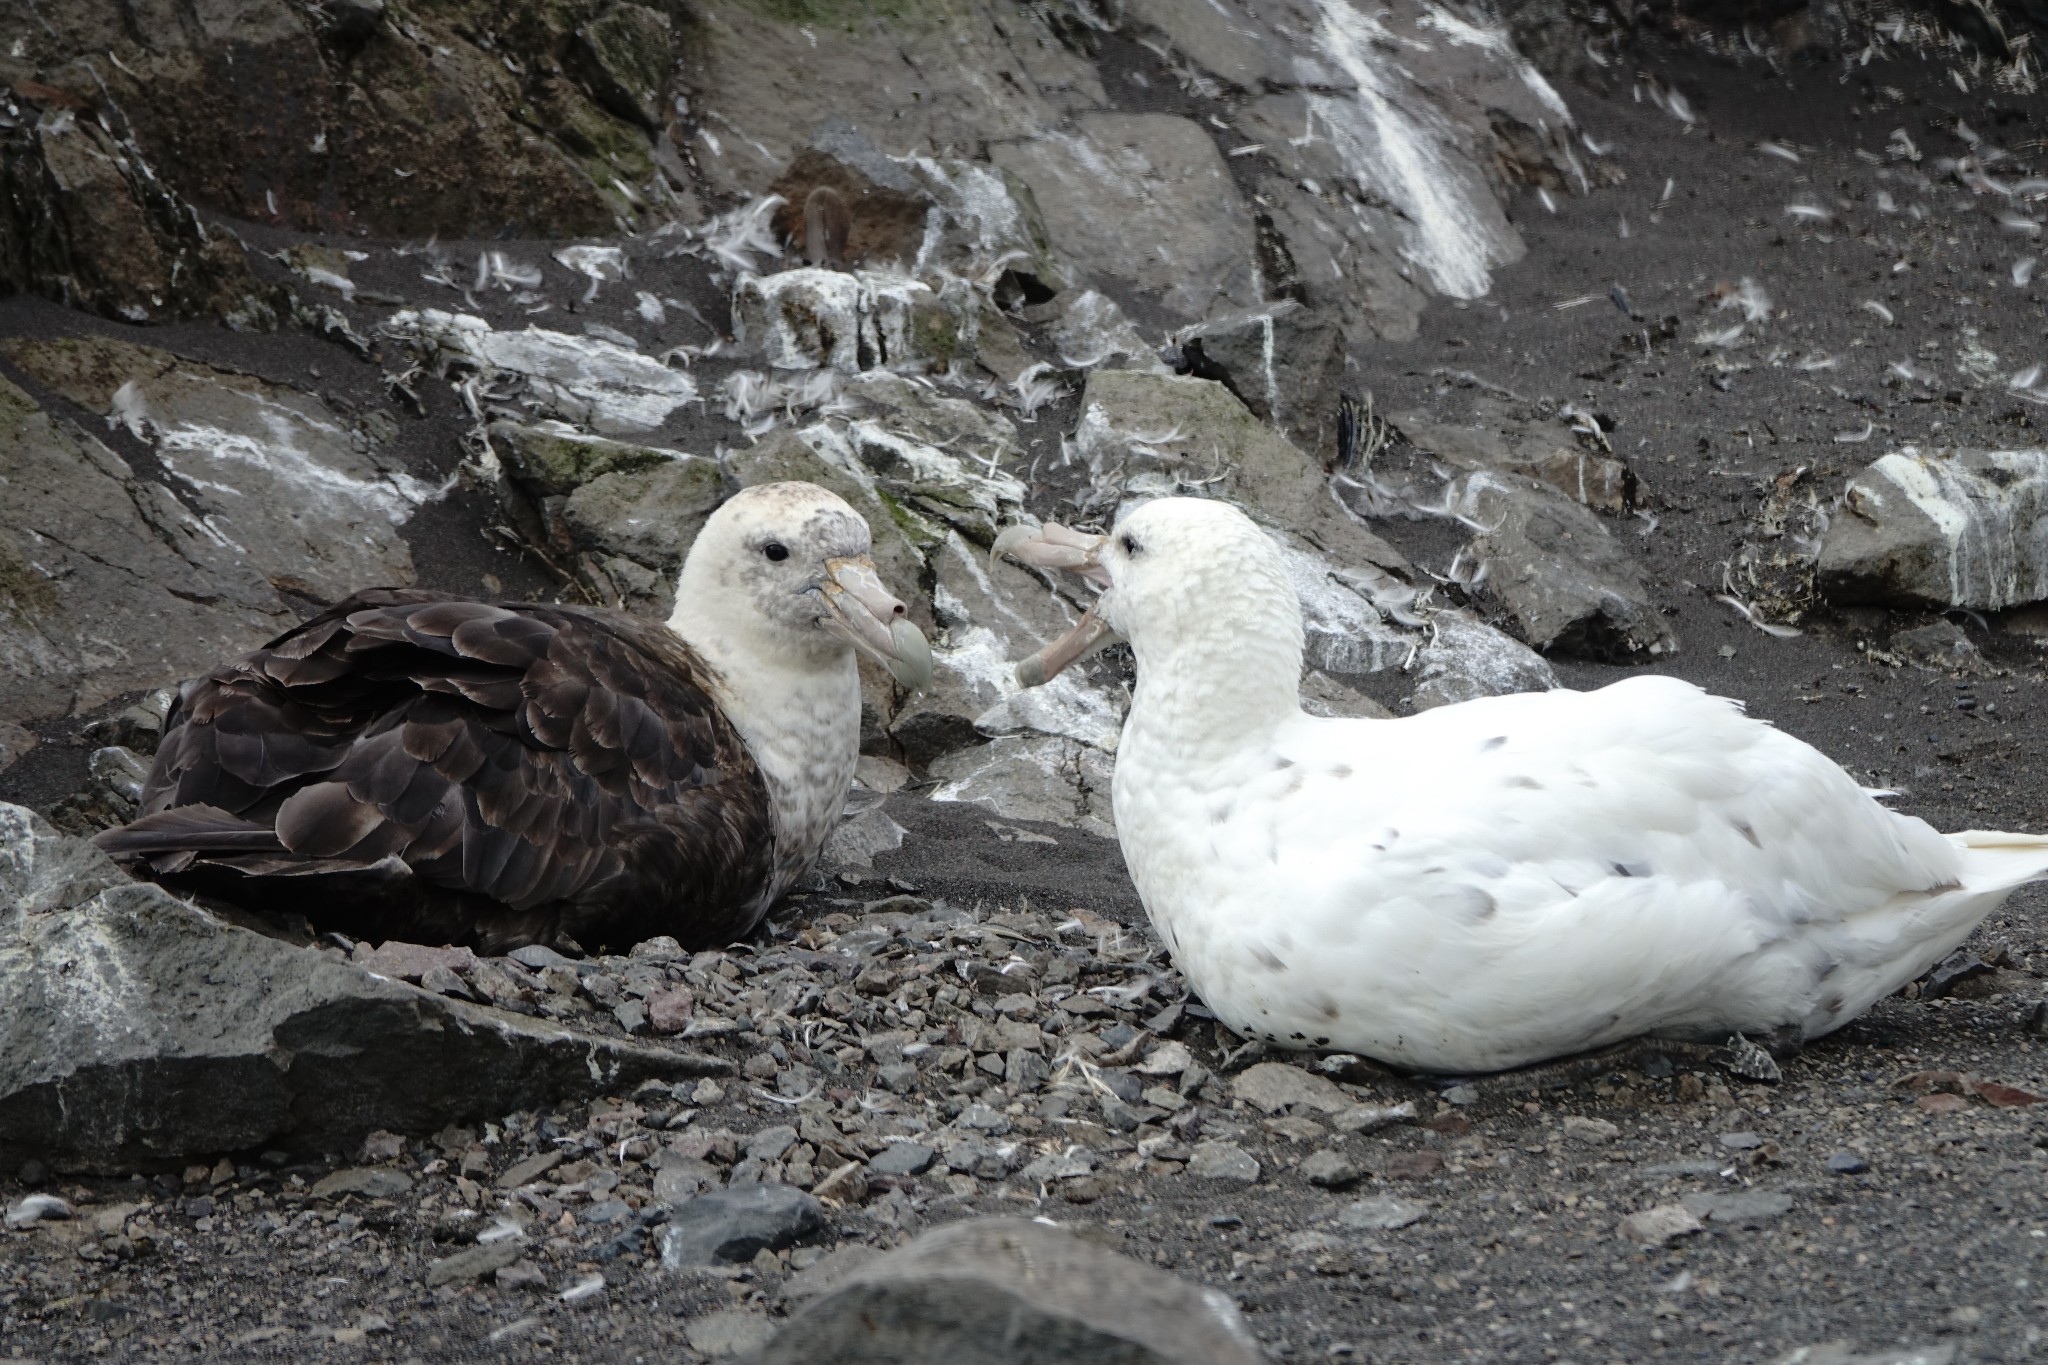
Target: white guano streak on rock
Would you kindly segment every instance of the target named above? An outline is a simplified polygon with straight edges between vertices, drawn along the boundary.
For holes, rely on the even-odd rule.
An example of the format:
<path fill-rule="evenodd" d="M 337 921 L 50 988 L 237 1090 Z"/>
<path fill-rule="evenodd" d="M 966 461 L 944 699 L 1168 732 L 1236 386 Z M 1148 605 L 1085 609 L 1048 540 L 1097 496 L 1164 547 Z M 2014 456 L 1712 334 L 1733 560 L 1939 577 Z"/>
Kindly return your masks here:
<path fill-rule="evenodd" d="M 1427 5 L 1417 23 L 1440 31 L 1453 43 L 1486 51 L 1509 63 L 1527 88 L 1568 127 L 1573 121 L 1569 109 L 1555 89 L 1516 49 L 1505 30 L 1478 27 L 1437 5 Z"/>
<path fill-rule="evenodd" d="M 526 377 L 564 415 L 579 419 L 586 412 L 600 424 L 648 431 L 661 425 L 673 411 L 698 397 L 694 380 L 652 358 L 613 343 L 534 328 L 519 332 L 495 332 L 483 318 L 431 309 L 407 310 L 394 315 L 385 325 L 384 331 L 481 367 Z"/>
<path fill-rule="evenodd" d="M 1330 564 L 1319 557 L 1275 536 L 1303 611 L 1307 662 L 1326 672 L 1341 674 L 1373 673 L 1404 665 L 1421 645 L 1424 637 L 1388 624 L 1368 601 L 1333 578 Z"/>
<path fill-rule="evenodd" d="M 2043 530 L 2043 512 L 2048 509 L 2048 451 L 1990 451 L 1991 462 L 2012 477 L 2001 482 L 1988 479 L 1951 458 L 1924 455 L 1910 448 L 1881 457 L 1871 470 L 1899 489 L 1929 520 L 1946 543 L 1950 601 L 1995 610 L 2048 597 L 2048 531 Z M 2021 535 L 2032 535 L 2035 545 L 2021 545 Z"/>
<path fill-rule="evenodd" d="M 1357 84 L 1355 95 L 1310 95 L 1307 102 L 1315 117 L 1329 129 L 1332 142 L 1360 184 L 1389 197 L 1407 219 L 1403 255 L 1426 271 L 1438 292 L 1453 298 L 1477 298 L 1491 289 L 1490 268 L 1509 255 L 1470 200 L 1485 188 L 1455 168 L 1445 150 L 1450 134 L 1429 111 L 1401 108 L 1378 64 L 1375 41 L 1392 42 L 1392 36 L 1378 22 L 1354 9 L 1348 0 L 1316 0 L 1323 19 L 1318 40 L 1329 59 Z"/>
<path fill-rule="evenodd" d="M 240 498 L 248 489 L 201 477 L 206 465 L 234 463 L 260 468 L 285 484 L 324 505 L 371 512 L 395 525 L 403 523 L 417 507 L 434 499 L 440 490 L 401 472 L 390 472 L 377 479 L 360 479 L 321 460 L 308 438 L 346 448 L 350 436 L 344 430 L 289 407 L 248 395 L 265 437 L 198 424 L 155 423 L 159 457 L 167 469 L 197 487 Z"/>

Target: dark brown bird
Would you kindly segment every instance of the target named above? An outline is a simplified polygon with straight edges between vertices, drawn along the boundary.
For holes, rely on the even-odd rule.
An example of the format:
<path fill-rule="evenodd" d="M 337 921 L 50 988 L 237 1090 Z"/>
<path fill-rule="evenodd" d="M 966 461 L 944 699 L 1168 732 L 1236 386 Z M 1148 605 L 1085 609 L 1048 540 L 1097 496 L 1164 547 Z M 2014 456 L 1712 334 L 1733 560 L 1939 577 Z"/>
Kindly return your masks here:
<path fill-rule="evenodd" d="M 555 605 L 487 603 L 407 588 L 361 591 L 250 655 L 182 685 L 134 823 L 99 835 L 99 845 L 166 882 L 258 909 L 298 910 L 319 926 L 374 940 L 466 942 L 491 952 L 564 937 L 617 949 L 661 933 L 697 948 L 742 938 L 815 859 L 843 804 L 857 756 L 860 706 L 855 650 L 879 659 L 911 686 L 929 679 L 929 650 L 871 564 L 869 526 L 837 496 L 807 483 L 781 483 L 742 491 L 712 515 L 687 556 L 667 626 L 615 611 Z"/>

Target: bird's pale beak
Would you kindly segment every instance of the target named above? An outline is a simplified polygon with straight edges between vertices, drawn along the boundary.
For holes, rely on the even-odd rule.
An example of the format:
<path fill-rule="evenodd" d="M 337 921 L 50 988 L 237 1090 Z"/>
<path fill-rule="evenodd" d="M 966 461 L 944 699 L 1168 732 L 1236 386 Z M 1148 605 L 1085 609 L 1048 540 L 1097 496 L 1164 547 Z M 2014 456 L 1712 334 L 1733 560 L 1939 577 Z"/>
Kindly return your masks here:
<path fill-rule="evenodd" d="M 886 668 L 901 686 L 918 691 L 931 685 L 933 665 L 929 645 L 919 629 L 908 618 L 908 608 L 886 589 L 871 558 L 864 556 L 827 560 L 827 576 L 817 587 L 828 613 L 823 628 Z"/>
<path fill-rule="evenodd" d="M 1037 567 L 1070 570 L 1107 589 L 1112 581 L 1100 561 L 1100 550 L 1109 537 L 1081 533 L 1051 522 L 1037 528 L 1011 526 L 1000 533 L 991 551 Z M 1016 666 L 1018 685 L 1028 687 L 1043 685 L 1070 665 L 1121 639 L 1100 615 L 1106 592 L 1068 632 Z"/>
<path fill-rule="evenodd" d="M 1109 537 L 1075 531 L 1055 523 L 1048 522 L 1036 528 L 1015 524 L 1000 532 L 991 550 L 991 556 L 1005 556 L 1035 567 L 1073 571 L 1104 588 L 1110 586 L 1109 575 L 1099 562 L 1099 553 Z"/>

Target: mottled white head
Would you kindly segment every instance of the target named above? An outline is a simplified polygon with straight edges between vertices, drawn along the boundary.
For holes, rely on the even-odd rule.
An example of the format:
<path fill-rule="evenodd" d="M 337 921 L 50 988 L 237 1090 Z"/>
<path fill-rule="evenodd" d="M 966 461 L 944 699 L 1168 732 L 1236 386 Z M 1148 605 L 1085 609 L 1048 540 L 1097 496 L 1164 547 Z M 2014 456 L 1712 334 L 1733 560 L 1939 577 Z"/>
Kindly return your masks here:
<path fill-rule="evenodd" d="M 1277 544 L 1242 512 L 1224 501 L 1164 497 L 1127 511 L 1108 536 L 1086 536 L 1051 524 L 1026 533 L 1005 532 L 997 548 L 1031 564 L 1075 570 L 1106 589 L 1078 627 L 1019 667 L 1019 681 L 1033 686 L 1115 637 L 1129 641 L 1137 658 L 1140 689 L 1150 680 L 1181 685 L 1210 676 L 1221 691 L 1291 708 L 1297 696 L 1303 648 L 1302 612 Z"/>
<path fill-rule="evenodd" d="M 738 684 L 749 674 L 850 673 L 854 650 L 881 662 L 906 687 L 925 687 L 932 676 L 929 648 L 902 603 L 885 588 L 870 557 L 871 528 L 846 502 L 826 489 L 803 482 L 779 482 L 744 489 L 714 511 L 693 543 L 680 574 L 670 626 Z"/>

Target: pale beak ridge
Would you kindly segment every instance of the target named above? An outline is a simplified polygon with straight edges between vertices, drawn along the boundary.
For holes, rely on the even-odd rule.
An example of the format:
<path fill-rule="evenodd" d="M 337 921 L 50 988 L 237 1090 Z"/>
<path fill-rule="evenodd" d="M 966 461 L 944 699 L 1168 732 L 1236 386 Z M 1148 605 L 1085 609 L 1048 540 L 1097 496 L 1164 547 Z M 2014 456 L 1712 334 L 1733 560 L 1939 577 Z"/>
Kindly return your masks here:
<path fill-rule="evenodd" d="M 908 608 L 886 589 L 871 558 L 865 555 L 826 561 L 828 576 L 817 586 L 828 613 L 823 628 L 887 669 L 900 685 L 912 691 L 928 688 L 932 680 L 932 659 L 928 642 L 908 616 Z"/>

